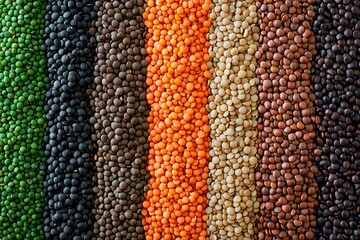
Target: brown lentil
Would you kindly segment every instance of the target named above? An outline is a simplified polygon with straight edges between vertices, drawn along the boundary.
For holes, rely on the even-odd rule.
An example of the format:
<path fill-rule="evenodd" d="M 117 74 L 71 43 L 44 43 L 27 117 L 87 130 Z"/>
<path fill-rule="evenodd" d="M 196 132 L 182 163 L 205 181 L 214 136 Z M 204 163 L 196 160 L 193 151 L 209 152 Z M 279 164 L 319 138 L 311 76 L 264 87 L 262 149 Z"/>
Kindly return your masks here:
<path fill-rule="evenodd" d="M 148 152 L 147 134 L 148 124 L 146 120 L 148 111 L 146 96 L 146 70 L 147 64 L 145 60 L 146 54 L 144 38 L 146 33 L 142 15 L 144 11 L 144 0 L 114 1 L 99 0 L 95 2 L 98 18 L 93 24 L 92 33 L 96 35 L 97 45 L 97 53 L 94 73 L 95 77 L 91 102 L 95 113 L 91 120 L 94 125 L 97 134 L 93 136 L 97 142 L 98 148 L 96 164 L 95 189 L 96 197 L 94 211 L 96 222 L 94 226 L 94 234 L 97 239 L 145 239 L 143 227 L 141 210 L 144 199 L 144 189 L 147 183 L 146 161 Z"/>
<path fill-rule="evenodd" d="M 310 28 L 314 14 L 313 5 L 314 0 L 287 0 L 279 1 L 267 0 L 263 1 L 258 0 L 256 5 L 260 11 L 260 47 L 256 55 L 259 59 L 257 73 L 260 79 L 260 83 L 258 88 L 260 101 L 259 110 L 259 125 L 258 152 L 260 156 L 259 167 L 256 174 L 258 197 L 260 204 L 260 213 L 258 217 L 258 239 L 314 239 L 313 229 L 316 224 L 315 213 L 314 209 L 317 203 L 317 184 L 315 180 L 317 169 L 314 163 L 315 134 L 314 125 L 316 121 L 313 103 L 315 98 L 310 81 L 312 57 L 315 53 L 315 38 Z"/>
<path fill-rule="evenodd" d="M 207 222 L 208 227 L 207 232 L 211 239 L 253 239 L 255 224 L 255 215 L 258 211 L 259 206 L 255 185 L 255 175 L 254 171 L 257 164 L 258 158 L 255 141 L 258 134 L 257 127 L 257 119 L 258 115 L 257 106 L 258 98 L 257 87 L 259 80 L 256 76 L 256 59 L 254 55 L 258 47 L 259 34 L 257 9 L 253 0 L 241 1 L 229 0 L 231 1 L 214 0 L 211 5 L 212 11 L 210 15 L 212 22 L 209 38 L 211 46 L 208 53 L 212 59 L 208 64 L 213 77 L 208 81 L 211 91 L 207 108 L 211 127 L 210 135 L 211 139 L 210 148 L 211 160 L 209 164 L 208 193 L 209 204 L 206 210 L 209 218 Z"/>

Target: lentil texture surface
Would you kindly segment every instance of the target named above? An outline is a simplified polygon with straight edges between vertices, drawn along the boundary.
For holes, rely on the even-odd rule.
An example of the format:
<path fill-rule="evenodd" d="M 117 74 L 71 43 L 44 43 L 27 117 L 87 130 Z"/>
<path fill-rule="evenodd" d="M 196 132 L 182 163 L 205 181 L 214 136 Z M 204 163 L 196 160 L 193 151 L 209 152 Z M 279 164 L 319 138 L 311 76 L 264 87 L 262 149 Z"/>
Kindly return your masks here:
<path fill-rule="evenodd" d="M 257 9 L 254 1 L 229 1 L 215 0 L 211 5 L 212 11 L 210 15 L 212 22 L 209 36 L 210 44 L 209 54 L 212 60 L 208 63 L 212 76 L 208 82 L 210 87 L 211 93 L 208 106 L 211 143 L 208 184 L 209 188 L 207 195 L 209 202 L 206 212 L 209 218 L 207 222 L 208 226 L 208 234 L 211 239 L 254 239 L 255 215 L 259 208 L 255 186 L 255 175 L 254 170 L 258 163 L 258 157 L 255 142 L 258 134 L 257 129 L 257 121 L 258 113 L 257 106 L 258 98 L 257 85 L 259 81 L 255 72 L 257 66 L 255 56 L 258 46 L 259 34 Z"/>
<path fill-rule="evenodd" d="M 206 195 L 207 187 L 206 180 L 208 175 L 209 143 L 208 134 L 210 130 L 206 108 L 208 93 L 207 80 L 211 75 L 206 64 L 210 59 L 208 52 L 209 44 L 206 39 L 210 24 L 210 0 L 190 1 L 158 1 L 148 0 L 146 10 L 144 14 L 145 23 L 148 28 L 147 41 L 147 59 L 149 63 L 147 77 L 148 90 L 147 99 L 151 107 L 148 120 L 149 124 L 149 135 L 150 148 L 148 160 L 148 171 L 150 172 L 149 189 L 145 194 L 146 200 L 143 206 L 144 221 L 143 221 L 146 239 L 178 239 L 206 239 L 206 222 L 207 218 L 205 211 L 207 200 Z"/>
<path fill-rule="evenodd" d="M 44 24 L 44 13 L 45 5 L 44 1 L 21 1 L 0 1 L 0 21 L 1 25 L 0 42 L 0 157 L 0 239 L 6 240 L 11 239 L 43 239 L 44 235 L 41 216 L 43 212 L 45 195 L 42 186 L 45 174 L 43 167 L 45 160 L 42 145 L 46 125 L 43 107 L 45 87 L 48 80 L 45 74 L 45 57 L 41 49 Z"/>
<path fill-rule="evenodd" d="M 96 239 L 135 239 L 140 240 L 145 239 L 142 223 L 142 204 L 144 200 L 144 190 L 147 184 L 148 175 L 145 169 L 149 147 L 148 142 L 148 125 L 147 121 L 148 109 L 146 98 L 146 72 L 145 25 L 143 21 L 144 6 L 145 2 L 141 0 L 111 1 L 100 0 L 95 2 L 98 18 L 91 31 L 96 36 L 97 44 L 96 52 L 95 79 L 91 93 L 92 99 L 91 103 L 94 111 L 94 115 L 91 120 L 96 130 L 96 135 L 92 136 L 97 142 L 98 148 L 96 164 L 96 185 L 94 189 L 96 193 L 94 212 L 96 219 L 94 230 Z"/>
<path fill-rule="evenodd" d="M 258 199 L 261 203 L 258 226 L 258 239 L 314 239 L 315 235 L 313 230 L 316 224 L 315 209 L 317 202 L 317 183 L 315 179 L 317 168 L 314 163 L 315 143 L 315 133 L 314 124 L 319 121 L 315 116 L 313 103 L 315 99 L 310 81 L 311 71 L 311 61 L 315 53 L 315 37 L 310 29 L 315 14 L 313 6 L 314 0 L 290 0 L 278 1 L 266 0 L 257 2 L 257 6 L 260 10 L 260 24 L 261 34 L 259 51 L 255 54 L 259 59 L 259 66 L 257 70 L 260 79 L 259 90 L 260 103 L 259 108 L 259 145 L 260 163 L 256 175 L 258 195 Z"/>
<path fill-rule="evenodd" d="M 92 76 L 94 56 L 93 50 L 95 41 L 88 33 L 91 21 L 95 16 L 92 0 L 72 1 L 64 1 L 49 1 L 46 9 L 45 48 L 47 56 L 47 73 L 51 81 L 47 86 L 45 110 L 47 114 L 47 134 L 45 138 L 47 163 L 47 175 L 44 184 L 46 195 L 46 206 L 44 216 L 45 239 L 67 239 L 80 240 L 91 239 L 93 222 L 92 207 L 94 203 L 93 183 L 92 179 L 94 172 L 94 148 L 91 140 L 92 128 L 89 121 L 91 111 L 86 90 L 93 80 Z"/>
<path fill-rule="evenodd" d="M 317 127 L 319 137 L 317 142 L 322 153 L 316 160 L 320 170 L 319 183 L 320 195 L 320 202 L 317 212 L 317 220 L 319 233 L 317 239 L 325 240 L 344 239 L 360 239 L 360 233 L 360 113 L 360 72 L 359 68 L 360 60 L 360 0 L 352 1 L 348 0 L 340 1 L 336 0 L 322 1 L 317 0 L 315 7 L 316 18 L 313 25 L 317 42 L 316 46 L 318 53 L 315 59 L 313 78 L 316 99 L 315 103 L 322 122 Z"/>

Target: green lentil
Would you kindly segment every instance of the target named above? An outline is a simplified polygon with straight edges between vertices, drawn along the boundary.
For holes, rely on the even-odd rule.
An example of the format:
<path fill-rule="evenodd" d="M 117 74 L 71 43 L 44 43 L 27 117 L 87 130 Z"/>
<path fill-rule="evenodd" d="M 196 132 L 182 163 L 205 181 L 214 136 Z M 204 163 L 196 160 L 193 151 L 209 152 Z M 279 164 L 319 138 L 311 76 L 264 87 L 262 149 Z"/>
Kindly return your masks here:
<path fill-rule="evenodd" d="M 45 161 L 42 145 L 42 141 L 45 134 L 45 114 L 43 108 L 45 85 L 48 81 L 45 72 L 45 56 L 41 49 L 42 39 L 44 28 L 45 1 L 11 0 L 0 0 L 0 114 L 0 239 L 19 239 L 24 240 L 44 239 L 42 220 L 42 214 L 44 210 L 44 199 L 43 184 L 45 172 L 41 170 Z"/>

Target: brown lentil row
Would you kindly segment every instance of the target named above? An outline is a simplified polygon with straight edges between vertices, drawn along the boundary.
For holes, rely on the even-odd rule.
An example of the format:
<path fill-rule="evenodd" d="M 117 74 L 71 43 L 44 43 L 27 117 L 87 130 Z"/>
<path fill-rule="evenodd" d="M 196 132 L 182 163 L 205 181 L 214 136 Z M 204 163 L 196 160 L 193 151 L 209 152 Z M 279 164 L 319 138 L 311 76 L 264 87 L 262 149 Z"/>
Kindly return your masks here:
<path fill-rule="evenodd" d="M 286 0 L 280 1 L 266 0 L 262 1 L 257 0 L 257 6 L 260 10 L 260 47 L 256 55 L 259 59 L 259 65 L 257 72 L 260 79 L 259 90 L 260 103 L 258 108 L 260 116 L 259 121 L 258 153 L 260 154 L 259 168 L 256 174 L 258 197 L 260 204 L 260 213 L 258 219 L 258 239 L 314 239 L 313 229 L 316 225 L 315 210 L 317 203 L 317 183 L 314 176 L 317 172 L 317 168 L 314 162 L 315 137 L 314 124 L 318 120 L 315 116 L 313 101 L 315 97 L 310 81 L 311 73 L 311 61 L 315 53 L 315 38 L 310 28 L 315 14 L 313 6 L 314 0 Z"/>
<path fill-rule="evenodd" d="M 320 202 L 317 212 L 317 221 L 319 233 L 317 239 L 321 240 L 354 239 L 360 239 L 360 77 L 360 71 L 359 67 L 360 61 L 360 0 L 333 0 L 323 1 L 317 0 L 315 6 L 316 17 L 313 26 L 317 42 L 316 48 L 318 53 L 315 59 L 313 78 L 316 99 L 315 103 L 322 122 L 317 126 L 318 134 L 318 145 L 323 154 L 315 159 L 319 166 L 320 175 L 318 179 L 320 192 L 319 197 Z"/>
<path fill-rule="evenodd" d="M 95 2 L 98 18 L 91 31 L 96 36 L 97 44 L 97 55 L 94 73 L 95 79 L 92 94 L 92 103 L 94 111 L 92 122 L 96 130 L 96 135 L 92 136 L 97 140 L 98 150 L 96 164 L 96 181 L 95 185 L 96 198 L 94 210 L 96 221 L 94 225 L 94 233 L 97 239 L 144 239 L 141 211 L 147 175 L 145 168 L 148 154 L 147 133 L 148 124 L 146 120 L 148 110 L 146 98 L 146 51 L 144 47 L 145 27 L 142 16 L 145 3 L 141 0 L 113 1 L 99 0 Z"/>
<path fill-rule="evenodd" d="M 254 171 L 258 161 L 258 157 L 255 142 L 258 134 L 257 129 L 257 122 L 258 112 L 257 108 L 258 96 L 257 87 L 259 80 L 255 75 L 256 65 L 255 53 L 258 47 L 259 34 L 257 9 L 253 0 L 241 1 L 232 0 L 228 1 L 214 0 L 211 5 L 212 11 L 210 15 L 212 22 L 209 36 L 210 44 L 209 54 L 212 60 L 208 63 L 212 76 L 208 83 L 211 91 L 207 108 L 211 127 L 210 135 L 211 139 L 210 148 L 211 160 L 209 164 L 208 193 L 209 204 L 206 210 L 209 218 L 207 222 L 209 239 L 253 239 L 255 224 L 255 214 L 258 210 L 257 193 L 255 187 L 255 175 Z"/>

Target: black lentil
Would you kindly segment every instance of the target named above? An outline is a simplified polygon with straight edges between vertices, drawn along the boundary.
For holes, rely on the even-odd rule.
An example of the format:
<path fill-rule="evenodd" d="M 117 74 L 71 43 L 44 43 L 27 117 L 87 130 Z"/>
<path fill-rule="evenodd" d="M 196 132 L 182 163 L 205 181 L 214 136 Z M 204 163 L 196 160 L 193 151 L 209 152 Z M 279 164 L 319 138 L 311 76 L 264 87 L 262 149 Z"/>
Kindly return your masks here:
<path fill-rule="evenodd" d="M 360 172 L 360 67 L 360 0 L 328 0 L 324 1 L 316 0 L 315 5 L 316 19 L 313 26 L 317 42 L 316 47 L 318 53 L 315 60 L 312 79 L 314 84 L 316 98 L 315 102 L 321 121 L 317 128 L 318 135 L 317 142 L 318 147 L 317 151 L 322 152 L 321 156 L 316 158 L 320 171 L 318 176 L 320 195 L 320 203 L 317 211 L 318 239 L 360 239 L 360 184 L 359 180 Z"/>
<path fill-rule="evenodd" d="M 92 179 L 94 172 L 94 147 L 90 136 L 94 131 L 89 121 L 91 114 L 91 110 L 86 92 L 93 79 L 92 75 L 93 71 L 95 38 L 88 33 L 91 22 L 96 16 L 91 0 L 76 1 L 72 0 L 51 0 L 46 7 L 45 49 L 47 54 L 47 73 L 51 82 L 47 86 L 45 110 L 47 114 L 48 127 L 46 139 L 47 175 L 44 185 L 46 194 L 46 206 L 44 216 L 44 227 L 46 239 L 69 239 L 76 240 L 92 238 L 92 228 L 94 220 L 92 209 L 94 202 L 93 183 Z"/>

